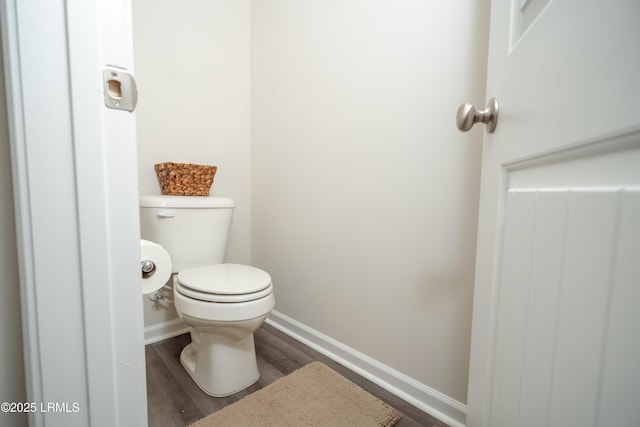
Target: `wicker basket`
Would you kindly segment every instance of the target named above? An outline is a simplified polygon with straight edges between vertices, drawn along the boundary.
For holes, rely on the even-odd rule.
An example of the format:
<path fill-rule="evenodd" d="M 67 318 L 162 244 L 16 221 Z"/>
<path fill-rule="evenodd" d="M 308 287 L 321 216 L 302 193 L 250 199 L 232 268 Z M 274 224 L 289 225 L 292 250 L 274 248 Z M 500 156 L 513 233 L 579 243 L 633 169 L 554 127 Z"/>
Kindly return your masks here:
<path fill-rule="evenodd" d="M 164 195 L 203 196 L 208 196 L 217 170 L 217 166 L 200 165 L 196 164 L 164 162 L 154 165 L 163 196 Z"/>

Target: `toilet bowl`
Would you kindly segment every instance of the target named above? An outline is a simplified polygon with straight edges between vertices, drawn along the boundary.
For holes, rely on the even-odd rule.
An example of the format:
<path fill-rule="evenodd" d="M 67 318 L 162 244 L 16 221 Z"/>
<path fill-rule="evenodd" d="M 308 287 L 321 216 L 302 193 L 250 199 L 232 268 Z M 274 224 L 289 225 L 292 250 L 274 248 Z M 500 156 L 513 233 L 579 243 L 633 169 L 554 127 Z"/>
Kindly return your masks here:
<path fill-rule="evenodd" d="M 140 215 L 141 237 L 162 245 L 168 252 L 172 262 L 174 303 L 178 315 L 190 328 L 192 342 L 182 350 L 179 361 L 197 385 L 207 394 L 219 397 L 235 393 L 253 384 L 259 376 L 255 353 L 253 333 L 263 322 L 275 305 L 271 275 L 260 269 L 246 265 L 223 263 L 234 205 L 233 199 L 219 197 L 183 196 L 152 196 L 140 196 Z"/>
<path fill-rule="evenodd" d="M 263 322 L 275 304 L 270 276 L 262 270 L 245 265 L 229 264 L 218 264 L 185 270 L 174 276 L 174 301 L 176 310 L 184 322 L 190 326 L 192 342 L 183 349 L 180 356 L 181 363 L 198 386 L 209 395 L 217 397 L 226 396 L 237 392 L 256 382 L 259 377 L 254 347 L 253 333 Z"/>

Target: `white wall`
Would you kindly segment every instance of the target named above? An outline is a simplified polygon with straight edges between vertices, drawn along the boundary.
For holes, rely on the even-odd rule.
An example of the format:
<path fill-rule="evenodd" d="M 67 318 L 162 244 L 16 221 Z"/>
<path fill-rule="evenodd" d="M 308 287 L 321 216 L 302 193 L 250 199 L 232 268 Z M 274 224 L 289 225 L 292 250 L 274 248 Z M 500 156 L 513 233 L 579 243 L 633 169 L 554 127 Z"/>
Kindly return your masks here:
<path fill-rule="evenodd" d="M 18 278 L 18 266 L 16 244 L 14 207 L 13 198 L 6 101 L 2 56 L 2 46 L 0 42 L 0 256 L 0 282 L 2 286 L 3 295 L 0 299 L 0 311 L 2 318 L 0 325 L 0 341 L 3 349 L 0 353 L 0 402 L 24 402 L 26 398 L 21 321 L 20 304 L 20 290 Z M 27 426 L 27 414 L 6 413 L 0 412 L 0 425 Z"/>
<path fill-rule="evenodd" d="M 428 2 L 421 0 L 253 0 L 251 4 L 252 220 L 252 262 L 272 273 L 275 287 L 277 310 L 461 402 L 466 402 L 482 129 L 463 134 L 454 127 L 457 105 L 468 100 L 483 104 L 488 30 L 488 3 L 469 0 L 450 2 Z"/>
<path fill-rule="evenodd" d="M 237 203 L 227 254 L 227 262 L 250 263 L 250 125 L 249 0 L 193 0 L 186 3 L 169 0 L 133 0 L 133 11 L 135 66 L 139 92 L 137 113 L 139 156 L 139 189 L 141 194 L 161 194 L 153 167 L 155 163 L 170 161 L 217 165 L 218 169 L 210 195 L 231 196 Z M 145 324 L 150 325 L 176 318 L 175 311 L 145 299 Z"/>
<path fill-rule="evenodd" d="M 168 0 L 133 0 L 135 68 L 140 97 L 137 109 L 139 157 L 139 189 L 141 194 L 161 194 L 153 167 L 155 163 L 170 161 L 217 165 L 218 169 L 211 194 L 232 197 L 237 203 L 228 257 L 238 262 L 249 260 L 250 222 L 250 159 L 249 0 L 192 0 L 187 3 Z"/>
<path fill-rule="evenodd" d="M 187 3 L 164 0 L 134 0 L 135 64 L 140 93 L 138 121 L 140 193 L 160 193 L 152 165 L 166 160 L 215 164 L 220 167 L 212 193 L 233 197 L 237 202 L 228 260 L 252 263 L 269 271 L 274 280 L 278 311 L 352 347 L 459 401 L 465 402 L 469 349 L 482 128 L 463 135 L 454 128 L 457 105 L 468 100 L 483 105 L 489 1 L 426 2 L 422 0 L 194 0 Z M 153 310 L 153 304 L 145 299 L 147 326 L 176 316 L 168 309 Z"/>

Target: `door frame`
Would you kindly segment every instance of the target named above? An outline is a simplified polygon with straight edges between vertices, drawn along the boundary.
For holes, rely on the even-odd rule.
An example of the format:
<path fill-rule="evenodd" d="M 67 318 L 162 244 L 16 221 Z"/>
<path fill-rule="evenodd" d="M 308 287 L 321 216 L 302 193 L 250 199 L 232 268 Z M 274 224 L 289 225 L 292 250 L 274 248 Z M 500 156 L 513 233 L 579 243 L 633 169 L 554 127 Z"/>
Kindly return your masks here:
<path fill-rule="evenodd" d="M 5 0 L 0 7 L 7 98 L 19 268 L 23 343 L 27 400 L 34 403 L 38 409 L 28 414 L 30 426 L 57 425 L 74 426 L 97 425 L 124 426 L 147 426 L 142 307 L 140 303 L 139 234 L 137 199 L 137 155 L 134 114 L 105 108 L 102 98 L 101 67 L 113 63 L 132 70 L 131 0 L 59 0 Z M 40 407 L 53 403 L 63 404 L 67 410 L 48 412 Z"/>

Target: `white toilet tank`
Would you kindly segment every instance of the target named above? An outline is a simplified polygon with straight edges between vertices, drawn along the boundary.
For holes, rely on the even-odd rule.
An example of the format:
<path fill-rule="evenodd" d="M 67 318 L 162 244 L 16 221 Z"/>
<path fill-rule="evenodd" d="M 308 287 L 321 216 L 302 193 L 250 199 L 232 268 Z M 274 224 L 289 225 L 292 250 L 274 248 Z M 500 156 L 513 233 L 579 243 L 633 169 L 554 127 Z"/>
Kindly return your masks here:
<path fill-rule="evenodd" d="M 173 272 L 178 272 L 188 268 L 223 263 L 225 254 L 234 205 L 234 200 L 227 198 L 219 197 L 142 195 L 139 197 L 140 213 L 141 238 L 155 242 L 163 246 L 169 254 L 172 260 Z"/>

